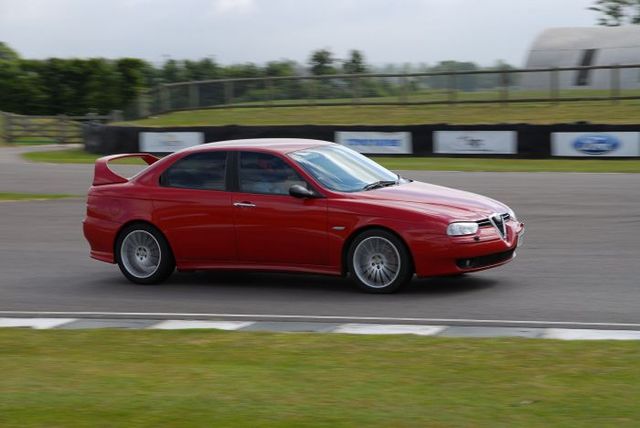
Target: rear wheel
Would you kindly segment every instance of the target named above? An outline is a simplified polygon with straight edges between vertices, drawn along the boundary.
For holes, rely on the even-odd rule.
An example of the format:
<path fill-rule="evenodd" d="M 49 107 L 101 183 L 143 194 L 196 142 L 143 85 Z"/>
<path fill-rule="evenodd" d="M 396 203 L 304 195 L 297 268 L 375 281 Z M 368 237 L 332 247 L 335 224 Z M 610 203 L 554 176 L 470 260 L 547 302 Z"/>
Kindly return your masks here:
<path fill-rule="evenodd" d="M 393 234 L 383 229 L 373 229 L 360 234 L 352 243 L 348 252 L 347 259 L 349 271 L 353 280 L 362 289 L 371 293 L 393 293 L 410 281 L 413 275 L 413 271 L 410 254 L 402 241 Z"/>
<path fill-rule="evenodd" d="M 116 259 L 120 269 L 126 278 L 135 283 L 142 284 L 156 284 L 162 282 L 171 275 L 175 268 L 175 262 L 170 248 L 164 236 L 155 228 L 150 225 L 141 223 L 129 226 L 122 230 L 116 243 Z"/>

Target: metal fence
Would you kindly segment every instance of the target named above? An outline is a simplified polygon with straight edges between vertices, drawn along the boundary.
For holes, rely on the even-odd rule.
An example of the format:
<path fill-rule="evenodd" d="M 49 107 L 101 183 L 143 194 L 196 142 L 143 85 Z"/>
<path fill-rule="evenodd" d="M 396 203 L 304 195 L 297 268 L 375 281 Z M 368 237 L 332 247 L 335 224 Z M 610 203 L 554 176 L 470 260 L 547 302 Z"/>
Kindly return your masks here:
<path fill-rule="evenodd" d="M 114 112 L 110 115 L 102 115 L 88 114 L 84 116 L 69 116 L 65 115 L 47 116 L 29 116 L 0 112 L 0 139 L 5 143 L 15 143 L 30 144 L 53 143 L 63 144 L 72 143 L 83 143 L 82 124 L 99 124 L 121 119 L 121 112 Z"/>
<path fill-rule="evenodd" d="M 125 118 L 143 117 L 165 112 L 203 108 L 273 107 L 361 105 L 399 105 L 476 104 L 497 103 L 501 104 L 538 102 L 551 103 L 589 101 L 609 101 L 614 103 L 624 100 L 640 99 L 640 64 L 555 68 L 483 70 L 450 72 L 429 72 L 398 74 L 364 74 L 249 78 L 208 80 L 163 84 L 141 96 L 135 105 L 125 111 Z"/>

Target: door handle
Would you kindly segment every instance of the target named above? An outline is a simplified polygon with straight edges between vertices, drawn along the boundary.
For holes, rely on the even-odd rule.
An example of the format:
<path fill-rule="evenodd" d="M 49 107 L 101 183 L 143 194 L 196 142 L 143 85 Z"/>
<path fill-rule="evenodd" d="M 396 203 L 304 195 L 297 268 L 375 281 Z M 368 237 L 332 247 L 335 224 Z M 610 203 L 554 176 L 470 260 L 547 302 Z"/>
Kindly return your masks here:
<path fill-rule="evenodd" d="M 236 207 L 245 208 L 252 208 L 256 206 L 256 205 L 250 202 L 236 202 L 232 204 Z"/>

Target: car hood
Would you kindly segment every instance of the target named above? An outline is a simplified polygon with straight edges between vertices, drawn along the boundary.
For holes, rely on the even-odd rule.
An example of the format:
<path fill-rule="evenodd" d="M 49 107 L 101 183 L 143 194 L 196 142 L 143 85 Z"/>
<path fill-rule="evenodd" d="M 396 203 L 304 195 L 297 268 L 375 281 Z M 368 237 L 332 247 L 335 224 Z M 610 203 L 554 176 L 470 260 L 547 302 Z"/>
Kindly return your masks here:
<path fill-rule="evenodd" d="M 416 209 L 423 212 L 444 217 L 450 220 L 481 220 L 494 213 L 504 213 L 509 210 L 506 205 L 487 197 L 469 192 L 459 190 L 416 181 L 358 193 L 361 198 L 384 203 L 392 203 L 393 205 Z"/>

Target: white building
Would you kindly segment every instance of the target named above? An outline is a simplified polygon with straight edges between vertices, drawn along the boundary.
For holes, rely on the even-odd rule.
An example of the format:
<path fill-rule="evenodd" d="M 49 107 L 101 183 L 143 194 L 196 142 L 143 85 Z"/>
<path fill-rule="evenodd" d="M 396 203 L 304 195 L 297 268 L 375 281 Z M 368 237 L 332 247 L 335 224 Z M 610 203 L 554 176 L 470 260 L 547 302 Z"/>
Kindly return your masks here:
<path fill-rule="evenodd" d="M 640 64 L 640 25 L 610 27 L 554 28 L 545 30 L 534 42 L 528 56 L 525 68 L 541 68 L 609 65 Z M 582 88 L 591 89 L 606 89 L 610 87 L 612 78 L 610 70 L 579 70 L 577 71 L 566 71 L 558 73 L 558 85 L 560 89 Z M 550 73 L 525 73 L 521 84 L 525 89 L 548 89 L 550 85 Z M 640 69 L 620 69 L 619 81 L 622 89 L 640 88 Z"/>

